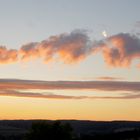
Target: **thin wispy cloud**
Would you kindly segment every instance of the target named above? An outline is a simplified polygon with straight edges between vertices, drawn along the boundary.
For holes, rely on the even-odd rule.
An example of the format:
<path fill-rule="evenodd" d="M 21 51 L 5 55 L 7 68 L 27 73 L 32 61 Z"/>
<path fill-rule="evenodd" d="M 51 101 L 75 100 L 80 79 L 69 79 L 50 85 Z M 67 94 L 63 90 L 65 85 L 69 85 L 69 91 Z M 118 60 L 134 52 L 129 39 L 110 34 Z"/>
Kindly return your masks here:
<path fill-rule="evenodd" d="M 114 95 L 106 96 L 90 96 L 84 95 L 86 96 L 82 96 L 76 95 L 78 96 L 68 95 L 67 94 L 65 95 L 56 94 L 52 93 L 47 94 L 37 93 L 39 92 L 35 93 L 27 92 L 26 93 L 21 91 L 11 90 L 1 90 L 0 92 L 0 96 L 4 96 L 17 97 L 35 98 L 50 99 L 77 99 L 75 100 L 79 99 L 77 100 L 82 99 L 139 99 L 140 97 L 140 93 L 135 93 L 137 94 L 131 93 L 122 94 L 121 96 L 112 96 Z"/>
<path fill-rule="evenodd" d="M 120 81 L 43 81 L 25 80 L 20 80 L 4 79 L 0 79 L 0 89 L 48 89 L 55 90 L 55 89 L 59 90 L 79 89 L 88 89 L 104 91 L 140 91 L 140 82 L 136 82 Z"/>
<path fill-rule="evenodd" d="M 90 39 L 90 38 L 85 30 L 75 30 L 70 33 L 63 33 L 59 35 L 50 36 L 49 38 L 44 40 L 40 42 L 30 42 L 21 46 L 22 47 L 18 49 L 20 50 L 7 49 L 6 47 L 2 46 L 0 48 L 0 64 L 6 64 L 18 62 L 28 61 L 32 61 L 35 59 L 40 59 L 44 62 L 46 63 L 54 61 L 61 61 L 67 64 L 77 63 L 78 62 L 82 61 L 88 57 L 90 55 L 94 55 L 97 53 L 101 53 L 103 56 L 105 62 L 108 66 L 115 67 L 130 67 L 134 60 L 140 60 L 140 39 L 138 35 L 136 34 L 124 33 L 120 33 L 115 35 L 109 36 L 102 40 L 94 40 Z"/>
<path fill-rule="evenodd" d="M 47 94 L 37 93 L 25 92 L 27 93 L 15 90 L 1 90 L 0 92 L 0 96 L 4 96 L 19 97 L 24 97 L 35 98 L 39 98 L 54 99 L 84 99 L 89 97 L 83 96 L 73 96 L 63 95 L 59 95 L 51 93 Z"/>
<path fill-rule="evenodd" d="M 115 81 L 118 80 L 116 81 L 121 80 L 124 78 L 119 77 L 115 77 L 107 76 L 103 76 L 95 78 L 98 80 L 104 80 L 111 81 Z"/>
<path fill-rule="evenodd" d="M 140 98 L 140 82 L 131 82 L 123 81 L 125 82 L 117 81 L 72 81 L 39 81 L 19 80 L 9 80 L 1 79 L 0 82 L 0 90 L 1 88 L 0 95 L 3 96 L 7 96 L 26 97 L 38 98 L 55 99 L 135 99 Z M 53 93 L 53 90 L 66 90 L 64 91 L 70 90 L 74 90 L 74 89 L 78 90 L 82 90 L 84 89 L 88 90 L 88 89 L 92 90 L 96 92 L 97 90 L 100 91 L 110 91 L 113 93 L 108 96 L 89 96 L 86 94 L 82 96 L 78 95 L 74 95 L 74 93 L 71 95 L 66 95 L 68 94 L 62 95 Z M 52 90 L 52 93 L 47 93 L 45 94 L 37 92 L 24 92 L 24 90 Z M 118 91 L 122 92 L 121 96 L 114 96 L 116 91 Z M 123 93 L 126 92 L 125 94 Z"/>

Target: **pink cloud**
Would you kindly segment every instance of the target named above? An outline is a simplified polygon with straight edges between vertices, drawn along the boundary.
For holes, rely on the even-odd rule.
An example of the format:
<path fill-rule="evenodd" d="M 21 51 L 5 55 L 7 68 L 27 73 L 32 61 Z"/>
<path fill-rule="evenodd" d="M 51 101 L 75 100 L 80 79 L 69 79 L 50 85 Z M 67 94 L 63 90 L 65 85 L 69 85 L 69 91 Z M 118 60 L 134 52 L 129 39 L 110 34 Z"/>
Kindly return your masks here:
<path fill-rule="evenodd" d="M 77 63 L 78 62 L 82 61 L 88 57 L 90 55 L 95 55 L 100 52 L 103 56 L 105 62 L 108 66 L 115 67 L 130 67 L 134 60 L 140 60 L 140 38 L 136 35 L 131 34 L 127 33 L 121 33 L 114 35 L 102 40 L 97 41 L 99 40 L 92 41 L 84 30 L 75 30 L 70 33 L 64 33 L 59 35 L 51 36 L 47 39 L 40 42 L 32 42 L 22 45 L 20 49 L 18 50 L 9 50 L 5 47 L 0 47 L 0 64 L 6 64 L 15 62 L 28 61 L 32 61 L 35 59 L 40 59 L 44 61 L 46 63 L 53 61 L 61 61 L 67 64 Z"/>

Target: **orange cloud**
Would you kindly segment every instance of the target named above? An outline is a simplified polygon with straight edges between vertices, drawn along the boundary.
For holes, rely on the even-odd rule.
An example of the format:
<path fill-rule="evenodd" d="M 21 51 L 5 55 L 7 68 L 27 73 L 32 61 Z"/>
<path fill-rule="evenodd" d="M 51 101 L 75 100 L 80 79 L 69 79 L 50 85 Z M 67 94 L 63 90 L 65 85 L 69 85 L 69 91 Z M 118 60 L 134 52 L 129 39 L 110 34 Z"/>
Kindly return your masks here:
<path fill-rule="evenodd" d="M 122 80 L 124 78 L 116 77 L 104 76 L 100 77 L 98 77 L 95 79 L 102 80 L 106 80 L 111 81 L 118 80 Z"/>
<path fill-rule="evenodd" d="M 18 54 L 16 50 L 11 50 L 13 49 L 9 50 L 5 47 L 1 46 L 0 47 L 0 64 L 6 64 L 13 63 L 18 61 Z"/>
<path fill-rule="evenodd" d="M 126 33 L 122 33 L 117 35 L 112 36 L 107 39 L 105 44 L 102 50 L 103 55 L 106 63 L 110 66 L 115 67 L 129 67 L 131 65 L 132 61 L 136 59 L 140 59 L 140 39 L 134 35 L 131 35 Z"/>
<path fill-rule="evenodd" d="M 105 62 L 110 66 L 115 67 L 128 67 L 131 65 L 132 61 L 136 59 L 140 59 L 140 40 L 136 35 L 132 35 L 127 33 L 122 33 L 109 37 L 104 40 L 91 42 L 85 32 L 80 31 L 78 30 L 79 31 L 74 31 L 68 34 L 62 34 L 57 36 L 53 36 L 48 39 L 43 41 L 39 43 L 31 43 L 23 46 L 20 50 L 21 53 L 22 51 L 22 59 L 28 59 L 26 60 L 33 58 L 41 58 L 46 62 L 52 61 L 56 59 L 57 60 L 61 60 L 65 63 L 73 63 L 78 62 L 86 58 L 87 56 L 95 54 L 98 52 L 100 52 L 103 54 Z"/>
<path fill-rule="evenodd" d="M 28 60 L 34 58 L 41 58 L 46 62 L 51 61 L 55 59 L 59 59 L 63 61 L 65 63 L 74 63 L 82 60 L 87 57 L 90 52 L 91 48 L 88 37 L 85 32 L 79 30 L 75 30 L 77 31 L 74 31 L 69 34 L 62 34 L 57 36 L 52 36 L 46 40 L 43 41 L 39 43 L 30 43 L 21 47 L 20 52 L 22 61 L 23 60 Z"/>
<path fill-rule="evenodd" d="M 19 55 L 21 60 L 24 61 L 28 61 L 33 59 L 39 57 L 39 53 L 37 48 L 36 50 L 36 47 L 38 43 L 34 43 L 36 42 L 32 43 L 29 43 L 25 45 L 22 46 L 18 52 Z"/>
<path fill-rule="evenodd" d="M 132 64 L 133 60 L 139 60 L 140 58 L 140 40 L 138 36 L 127 33 L 119 33 L 119 34 L 108 37 L 107 37 L 103 40 L 99 40 L 94 41 L 90 40 L 90 39 L 85 31 L 79 30 L 75 30 L 70 33 L 65 33 L 58 35 L 52 36 L 47 39 L 40 42 L 33 42 L 20 46 L 22 47 L 18 50 L 9 50 L 5 47 L 0 47 L 0 64 L 6 64 L 15 62 L 20 61 L 18 62 L 25 61 L 30 61 L 34 59 L 41 59 L 46 63 L 53 61 L 61 61 L 68 64 L 76 63 L 81 61 L 88 57 L 90 55 L 94 55 L 99 52 L 103 54 L 104 60 L 108 66 L 117 67 L 128 67 Z"/>

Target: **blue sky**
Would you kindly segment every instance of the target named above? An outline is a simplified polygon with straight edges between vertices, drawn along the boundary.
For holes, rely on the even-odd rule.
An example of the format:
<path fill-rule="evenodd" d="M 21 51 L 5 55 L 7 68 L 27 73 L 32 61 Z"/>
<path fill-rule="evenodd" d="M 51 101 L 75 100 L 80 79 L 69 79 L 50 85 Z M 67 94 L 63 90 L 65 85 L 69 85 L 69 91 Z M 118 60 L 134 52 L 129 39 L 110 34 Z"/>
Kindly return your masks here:
<path fill-rule="evenodd" d="M 71 31 L 78 28 L 87 29 L 91 31 L 93 36 L 90 37 L 96 38 L 101 37 L 100 34 L 103 29 L 107 30 L 111 34 L 115 34 L 119 32 L 130 32 L 134 27 L 135 22 L 139 20 L 139 16 L 140 8 L 139 10 L 140 0 L 116 0 L 118 1 L 112 0 L 108 0 L 104 1 L 100 0 L 58 0 L 60 1 L 52 0 L 11 0 L 13 1 L 5 0 L 0 0 L 0 16 L 1 20 L 0 25 L 0 39 L 1 37 L 0 43 L 4 45 L 8 45 L 8 47 L 13 48 L 17 48 L 24 43 L 34 41 L 39 41 L 45 39 L 50 36 L 53 35 Z"/>
<path fill-rule="evenodd" d="M 13 1 L 5 0 L 0 0 L 0 16 L 1 20 L 0 25 L 0 44 L 5 46 L 10 49 L 18 49 L 24 44 L 31 42 L 36 42 L 44 40 L 53 35 L 58 35 L 62 33 L 69 32 L 75 29 L 87 29 L 91 40 L 96 40 L 103 39 L 101 32 L 105 29 L 109 35 L 113 35 L 122 32 L 132 32 L 136 28 L 135 26 L 136 22 L 140 20 L 140 8 L 139 10 L 140 0 L 108 0 L 104 1 L 100 0 L 58 0 L 60 1 L 52 0 L 11 0 Z M 23 64 L 19 64 L 1 65 L 0 74 L 1 78 L 11 78 L 32 79 L 55 80 L 75 80 L 94 79 L 94 77 L 104 76 L 109 75 L 119 77 L 126 77 L 130 80 L 139 80 L 139 76 L 134 76 L 133 72 L 138 73 L 138 70 L 135 68 L 128 69 L 124 68 L 108 69 L 104 63 L 100 55 L 96 55 L 98 56 L 89 57 L 85 60 L 77 65 L 65 65 L 58 63 L 46 65 L 42 64 L 40 61 L 30 62 Z"/>

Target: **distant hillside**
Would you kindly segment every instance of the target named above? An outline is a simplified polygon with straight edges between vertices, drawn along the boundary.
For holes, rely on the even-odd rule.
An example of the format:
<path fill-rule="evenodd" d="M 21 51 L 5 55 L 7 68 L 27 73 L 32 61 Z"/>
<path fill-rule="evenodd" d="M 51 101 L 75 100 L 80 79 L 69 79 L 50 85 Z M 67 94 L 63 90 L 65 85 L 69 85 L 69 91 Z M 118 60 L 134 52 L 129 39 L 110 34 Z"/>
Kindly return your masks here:
<path fill-rule="evenodd" d="M 140 129 L 140 120 L 139 122 L 133 121 L 114 121 L 110 122 L 104 121 L 93 121 L 69 120 L 59 120 L 63 123 L 69 123 L 72 127 L 73 128 L 75 133 L 79 135 L 83 135 L 87 134 L 88 135 L 101 134 L 105 134 L 115 132 L 120 132 L 132 130 L 136 129 Z M 27 133 L 30 128 L 33 122 L 34 123 L 39 121 L 43 121 L 41 120 L 1 120 L 0 123 L 0 135 L 18 135 Z M 54 122 L 50 120 L 49 120 L 45 120 L 49 123 Z"/>

